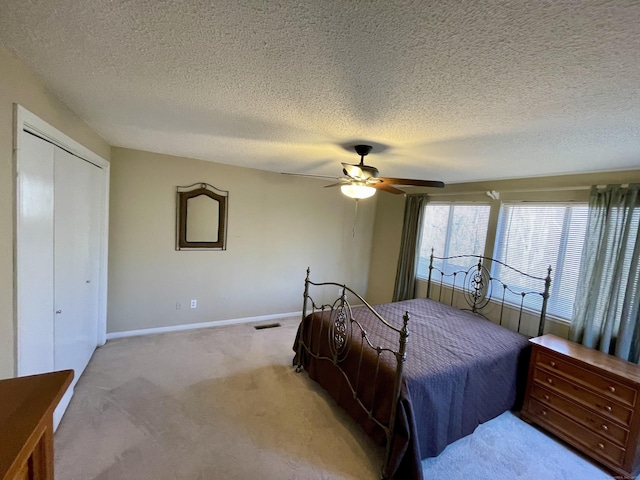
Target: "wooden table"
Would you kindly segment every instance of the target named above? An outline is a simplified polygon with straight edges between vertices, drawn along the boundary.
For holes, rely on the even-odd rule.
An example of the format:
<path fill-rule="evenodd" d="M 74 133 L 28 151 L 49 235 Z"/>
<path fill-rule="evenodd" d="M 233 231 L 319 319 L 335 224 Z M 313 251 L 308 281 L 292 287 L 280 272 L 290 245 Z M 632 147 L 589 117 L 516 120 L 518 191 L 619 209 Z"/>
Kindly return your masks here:
<path fill-rule="evenodd" d="M 0 381 L 0 480 L 53 480 L 53 412 L 73 379 L 73 370 L 66 370 L 50 373 L 9 379 Z"/>

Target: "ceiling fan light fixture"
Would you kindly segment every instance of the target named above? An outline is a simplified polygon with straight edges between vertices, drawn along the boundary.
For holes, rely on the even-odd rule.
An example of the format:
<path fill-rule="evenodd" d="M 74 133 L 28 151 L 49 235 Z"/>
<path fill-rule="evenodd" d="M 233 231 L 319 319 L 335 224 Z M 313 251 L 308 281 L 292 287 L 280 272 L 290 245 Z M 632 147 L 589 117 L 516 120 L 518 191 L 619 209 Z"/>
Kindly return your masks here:
<path fill-rule="evenodd" d="M 368 198 L 372 196 L 376 193 L 376 189 L 370 186 L 351 183 L 340 186 L 343 194 L 351 198 L 356 199 L 363 199 Z"/>

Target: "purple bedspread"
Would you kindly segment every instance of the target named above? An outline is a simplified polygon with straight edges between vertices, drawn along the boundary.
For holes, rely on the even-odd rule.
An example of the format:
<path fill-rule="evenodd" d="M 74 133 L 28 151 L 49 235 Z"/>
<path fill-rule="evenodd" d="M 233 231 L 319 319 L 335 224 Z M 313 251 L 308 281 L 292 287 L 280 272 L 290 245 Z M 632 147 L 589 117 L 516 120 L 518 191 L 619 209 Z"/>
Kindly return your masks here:
<path fill-rule="evenodd" d="M 391 324 L 400 328 L 405 310 L 410 314 L 407 354 L 397 415 L 393 454 L 390 463 L 396 479 L 422 479 L 421 459 L 436 456 L 449 444 L 473 432 L 477 426 L 518 405 L 524 392 L 529 355 L 529 344 L 527 338 L 473 314 L 425 298 L 375 306 L 376 311 Z M 303 355 L 303 362 L 310 376 L 324 387 L 348 413 L 356 419 L 376 441 L 385 440 L 381 429 L 368 419 L 356 403 L 343 377 L 331 363 Z M 375 397 L 376 415 L 382 422 L 390 411 L 392 376 L 396 362 L 391 358 L 382 362 L 383 371 L 376 382 L 372 382 L 373 373 L 360 374 L 358 394 L 365 404 Z M 355 307 L 353 315 L 365 328 L 373 344 L 397 349 L 398 334 L 385 327 L 364 307 Z M 324 346 L 318 342 L 327 335 L 315 335 L 318 331 L 316 315 L 315 327 L 309 316 L 301 325 L 299 332 L 314 352 L 323 351 Z M 356 360 L 359 356 L 360 334 L 354 329 L 354 346 L 342 366 L 354 385 L 358 376 Z M 364 360 L 371 368 L 375 354 Z"/>

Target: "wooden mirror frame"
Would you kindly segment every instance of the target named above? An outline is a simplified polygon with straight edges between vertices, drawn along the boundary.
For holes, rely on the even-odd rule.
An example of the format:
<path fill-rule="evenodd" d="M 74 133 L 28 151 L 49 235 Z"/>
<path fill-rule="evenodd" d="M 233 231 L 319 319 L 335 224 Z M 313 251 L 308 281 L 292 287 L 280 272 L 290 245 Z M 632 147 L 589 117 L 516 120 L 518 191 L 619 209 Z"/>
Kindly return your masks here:
<path fill-rule="evenodd" d="M 197 183 L 192 185 L 184 187 L 180 186 L 177 187 L 177 221 L 176 250 L 226 250 L 226 240 L 228 209 L 228 191 L 220 190 L 210 184 L 204 183 Z M 187 235 L 188 213 L 188 200 L 199 196 L 204 195 L 218 202 L 218 232 L 217 241 L 210 242 L 204 241 L 187 241 Z"/>

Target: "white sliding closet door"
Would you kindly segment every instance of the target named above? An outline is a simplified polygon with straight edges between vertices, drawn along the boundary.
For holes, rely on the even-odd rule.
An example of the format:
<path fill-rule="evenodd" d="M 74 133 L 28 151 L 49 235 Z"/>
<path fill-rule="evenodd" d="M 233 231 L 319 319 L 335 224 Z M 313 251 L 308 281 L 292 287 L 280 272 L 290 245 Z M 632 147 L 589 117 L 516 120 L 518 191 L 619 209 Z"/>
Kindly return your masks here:
<path fill-rule="evenodd" d="M 83 371 L 97 345 L 97 322 L 98 314 L 97 295 L 99 247 L 99 233 L 95 227 L 95 219 L 99 218 L 100 190 L 94 170 L 100 169 L 56 147 L 54 174 L 55 181 L 54 194 L 55 227 L 54 238 L 55 315 L 54 320 L 54 364 L 56 370 L 73 369 L 77 378 Z"/>
<path fill-rule="evenodd" d="M 18 314 L 17 335 L 18 374 L 22 376 L 54 371 L 53 317 L 54 307 L 54 273 L 53 269 L 54 255 L 54 146 L 26 132 L 21 132 L 21 146 L 17 182 L 17 252 L 16 262 L 17 308 Z"/>
<path fill-rule="evenodd" d="M 55 146 L 54 157 L 54 301 L 55 306 L 54 325 L 54 370 L 74 369 L 74 380 L 54 413 L 54 424 L 58 424 L 71 399 L 75 385 L 88 363 L 98 343 L 98 299 L 101 211 L 100 207 L 102 203 L 101 169 Z"/>
<path fill-rule="evenodd" d="M 108 180 L 106 171 L 44 139 L 25 131 L 20 131 L 17 170 L 17 244 L 16 255 L 18 376 L 28 375 L 66 369 L 74 369 L 74 380 L 54 413 L 54 426 L 58 424 L 72 397 L 75 384 L 83 372 L 101 339 L 98 328 L 104 307 L 101 298 L 106 277 L 104 255 L 106 251 L 106 187 Z"/>

